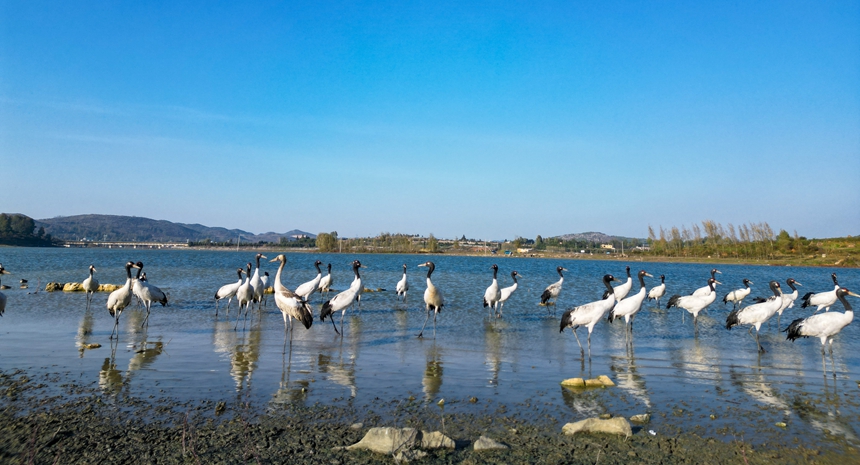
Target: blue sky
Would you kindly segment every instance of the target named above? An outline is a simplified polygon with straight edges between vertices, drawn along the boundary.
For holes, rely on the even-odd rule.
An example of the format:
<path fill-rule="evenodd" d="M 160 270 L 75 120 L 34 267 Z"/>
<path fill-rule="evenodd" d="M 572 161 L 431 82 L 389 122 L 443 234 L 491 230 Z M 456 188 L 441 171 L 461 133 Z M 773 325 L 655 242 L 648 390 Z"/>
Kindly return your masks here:
<path fill-rule="evenodd" d="M 851 2 L 537 2 L 224 2 L 53 2 L 0 0 L 0 211 L 24 213 L 36 218 L 92 213 L 131 215 L 263 232 L 302 229 L 312 233 L 337 230 L 341 236 L 369 236 L 383 232 L 498 239 L 592 231 L 645 238 L 648 225 L 670 227 L 713 220 L 725 225 L 759 222 L 814 238 L 860 234 L 860 3 Z"/>

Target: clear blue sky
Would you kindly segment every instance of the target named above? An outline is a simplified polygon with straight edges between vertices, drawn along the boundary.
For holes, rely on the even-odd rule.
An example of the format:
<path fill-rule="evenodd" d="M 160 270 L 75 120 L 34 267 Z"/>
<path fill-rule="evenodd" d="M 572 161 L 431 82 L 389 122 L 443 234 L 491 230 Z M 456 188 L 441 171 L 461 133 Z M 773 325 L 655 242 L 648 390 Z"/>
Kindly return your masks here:
<path fill-rule="evenodd" d="M 860 234 L 860 4 L 856 2 L 388 2 L 56 2 L 0 0 L 0 210 L 41 218 L 90 213 L 131 215 L 263 232 L 298 228 L 312 233 L 337 230 L 341 236 L 368 236 L 383 232 L 498 239 L 592 231 L 645 238 L 648 226 L 682 226 L 710 219 L 726 225 L 766 221 L 773 227 L 815 238 Z"/>

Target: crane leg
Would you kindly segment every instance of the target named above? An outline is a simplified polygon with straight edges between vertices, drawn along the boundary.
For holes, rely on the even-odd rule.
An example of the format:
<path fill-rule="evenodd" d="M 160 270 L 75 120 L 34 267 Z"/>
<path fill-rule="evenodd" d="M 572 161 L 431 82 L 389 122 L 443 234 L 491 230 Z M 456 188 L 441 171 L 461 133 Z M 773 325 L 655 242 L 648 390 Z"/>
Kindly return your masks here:
<path fill-rule="evenodd" d="M 581 351 L 581 354 L 584 355 L 584 350 L 578 338 L 575 327 L 574 329 L 573 327 L 572 331 L 579 346 Z"/>
<path fill-rule="evenodd" d="M 434 311 L 434 340 L 436 337 L 436 318 L 438 313 L 435 309 Z M 832 354 L 832 345 L 831 347 L 831 356 Z"/>
<path fill-rule="evenodd" d="M 757 344 L 759 353 L 764 353 L 766 352 L 759 342 L 759 332 L 758 329 L 755 336 L 756 344 Z"/>
<path fill-rule="evenodd" d="M 333 315 L 329 315 L 330 320 L 336 332 L 336 334 L 340 335 L 340 332 L 339 332 L 335 323 L 333 320 Z"/>
<path fill-rule="evenodd" d="M 342 311 L 341 324 L 341 336 L 343 336 L 344 332 L 344 319 L 346 310 L 345 309 Z"/>
<path fill-rule="evenodd" d="M 429 309 L 427 309 L 426 314 L 426 316 L 424 324 L 423 323 L 422 328 L 417 337 L 420 338 L 424 337 L 423 336 L 423 332 L 429 319 L 429 315 L 430 313 Z"/>

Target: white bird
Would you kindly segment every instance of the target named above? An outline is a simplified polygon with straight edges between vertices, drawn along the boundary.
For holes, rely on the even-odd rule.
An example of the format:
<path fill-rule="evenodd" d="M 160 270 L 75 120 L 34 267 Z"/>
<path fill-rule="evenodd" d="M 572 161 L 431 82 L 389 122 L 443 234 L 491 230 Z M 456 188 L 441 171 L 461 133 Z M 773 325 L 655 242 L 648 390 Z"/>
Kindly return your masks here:
<path fill-rule="evenodd" d="M 5 311 L 6 306 L 7 298 L 1 291 L 0 294 L 0 316 L 2 316 Z M 1 278 L 3 274 L 11 274 L 10 272 L 6 271 L 2 264 L 0 264 L 0 276 Z"/>
<path fill-rule="evenodd" d="M 237 330 L 239 317 L 243 314 L 243 306 L 244 308 L 244 312 L 243 327 L 244 329 L 244 322 L 246 319 L 249 308 L 255 297 L 255 289 L 251 283 L 251 274 L 252 264 L 249 262 L 246 266 L 246 279 L 239 287 L 236 294 L 238 305 L 237 320 L 233 330 Z"/>
<path fill-rule="evenodd" d="M 354 301 L 361 285 L 361 282 L 359 270 L 362 266 L 358 260 L 354 260 L 352 265 L 355 277 L 351 286 L 347 289 L 339 293 L 329 300 L 323 303 L 320 313 L 320 320 L 324 322 L 326 317 L 329 317 L 336 332 L 342 336 L 343 322 L 346 310 Z M 333 320 L 333 314 L 338 311 L 342 311 L 341 322 L 341 331 L 338 331 L 336 325 Z"/>
<path fill-rule="evenodd" d="M 748 279 L 744 278 L 742 282 L 743 282 L 744 288 L 737 289 L 726 294 L 723 299 L 724 305 L 729 302 L 733 302 L 733 309 L 741 306 L 743 299 L 747 297 L 751 291 L 750 284 L 754 284 Z"/>
<path fill-rule="evenodd" d="M 257 253 L 255 259 L 256 257 L 256 267 L 253 275 L 250 282 L 253 287 L 254 291 L 254 297 L 253 301 L 259 303 L 259 307 L 262 308 L 262 298 L 264 290 L 262 281 L 260 275 L 260 259 L 266 257 L 260 253 Z"/>
<path fill-rule="evenodd" d="M 701 287 L 695 290 L 692 295 L 695 296 L 707 296 L 709 293 L 711 288 L 711 284 Z M 716 280 L 715 274 L 723 274 L 715 268 L 713 268 L 710 272 L 712 280 L 714 278 L 713 288 L 715 292 L 716 284 L 723 284 Z"/>
<path fill-rule="evenodd" d="M 498 302 L 501 298 L 501 291 L 497 279 L 498 266 L 494 264 L 490 267 L 493 271 L 493 279 L 491 285 L 486 290 L 483 299 L 483 307 L 485 308 L 490 307 L 493 311 L 497 313 Z"/>
<path fill-rule="evenodd" d="M 349 286 L 356 289 L 356 294 L 353 302 L 356 303 L 359 314 L 360 314 L 361 310 L 360 304 L 362 295 L 365 289 L 362 279 L 359 274 L 356 274 L 353 281 Z M 359 264 L 359 268 L 367 268 L 366 266 Z"/>
<path fill-rule="evenodd" d="M 122 287 L 114 291 L 109 295 L 106 306 L 111 316 L 115 317 L 115 324 L 110 339 L 113 339 L 114 333 L 118 336 L 118 326 L 119 318 L 123 310 L 130 304 L 132 297 L 132 281 L 131 268 L 136 266 L 133 262 L 129 261 L 125 266 L 127 274 L 127 281 Z"/>
<path fill-rule="evenodd" d="M 263 306 L 267 306 L 267 296 L 266 291 L 270 286 L 270 282 L 271 278 L 268 272 L 264 272 L 260 279 L 262 284 L 263 292 L 262 298 L 263 300 Z"/>
<path fill-rule="evenodd" d="M 837 300 L 836 291 L 840 288 L 838 284 L 836 273 L 830 274 L 834 284 L 834 289 L 831 291 L 816 293 L 809 292 L 802 297 L 803 304 L 802 302 L 801 308 L 816 306 L 817 308 L 814 313 L 816 313 L 823 308 L 826 313 Z"/>
<path fill-rule="evenodd" d="M 557 272 L 561 278 L 556 282 L 547 286 L 541 295 L 540 300 L 541 305 L 552 305 L 555 303 L 548 302 L 552 299 L 556 299 L 559 295 L 563 285 L 564 277 L 561 271 L 566 271 L 568 270 L 558 265 Z"/>
<path fill-rule="evenodd" d="M 420 332 L 418 336 L 419 338 L 423 337 L 423 331 L 429 318 L 431 309 L 434 313 L 434 339 L 436 334 L 436 317 L 444 305 L 444 299 L 441 293 L 431 281 L 431 275 L 435 269 L 435 265 L 432 261 L 428 261 L 423 264 L 418 265 L 418 267 L 427 267 L 428 269 L 426 280 L 427 286 L 424 293 L 425 308 L 427 316 Z"/>
<path fill-rule="evenodd" d="M 500 318 L 502 314 L 502 309 L 504 304 L 518 287 L 517 276 L 522 276 L 516 271 L 512 271 L 511 276 L 515 284 L 501 289 L 501 297 L 499 301 L 499 312 L 498 314 Z"/>
<path fill-rule="evenodd" d="M 666 309 L 673 307 L 683 308 L 688 312 L 693 315 L 694 321 L 694 326 L 697 326 L 697 314 L 716 300 L 715 284 L 720 283 L 714 278 L 708 278 L 708 287 L 710 291 L 706 296 L 698 296 L 694 294 L 689 296 L 673 295 L 669 300 Z"/>
<path fill-rule="evenodd" d="M 142 262 L 138 261 L 136 265 L 138 269 L 138 279 L 134 281 L 134 294 L 138 296 L 143 303 L 147 311 L 147 315 L 141 325 L 141 328 L 148 323 L 148 319 L 150 315 L 150 311 L 152 302 L 159 302 L 164 308 L 168 303 L 168 299 L 165 293 L 157 287 L 147 282 L 145 278 L 140 279 L 141 274 L 144 266 Z"/>
<path fill-rule="evenodd" d="M 793 308 L 794 303 L 798 296 L 798 291 L 794 285 L 803 286 L 793 278 L 788 278 L 786 282 L 793 292 L 788 294 L 784 293 L 782 295 L 782 305 L 777 312 L 778 315 L 777 328 L 779 327 L 780 318 L 784 310 L 789 308 Z"/>
<path fill-rule="evenodd" d="M 630 267 L 626 265 L 627 280 L 623 283 L 613 288 L 612 292 L 615 294 L 615 298 L 617 302 L 619 302 L 624 299 L 632 288 L 632 280 L 630 272 Z M 604 294 L 603 297 L 604 299 L 608 296 Z"/>
<path fill-rule="evenodd" d="M 632 322 L 636 314 L 640 309 L 642 304 L 646 298 L 646 294 L 644 276 L 654 277 L 642 269 L 638 273 L 638 278 L 641 286 L 638 292 L 616 303 L 614 307 L 610 312 L 608 320 L 611 324 L 614 319 L 624 317 L 625 323 L 625 329 L 632 333 Z M 617 290 L 618 286 L 613 289 Z"/>
<path fill-rule="evenodd" d="M 327 266 L 328 274 L 321 279 L 318 287 L 320 293 L 327 296 L 328 293 L 331 289 L 332 284 L 333 280 L 331 273 L 331 265 L 330 262 Z"/>
<path fill-rule="evenodd" d="M 90 264 L 89 269 L 89 276 L 83 281 L 82 286 L 86 293 L 86 309 L 88 310 L 95 292 L 98 291 L 99 283 L 97 279 L 93 275 L 96 270 L 94 266 Z"/>
<path fill-rule="evenodd" d="M 612 309 L 616 302 L 614 293 L 610 283 L 613 281 L 620 281 L 613 276 L 608 274 L 603 277 L 603 282 L 607 290 L 605 298 L 597 301 L 587 303 L 577 307 L 569 309 L 563 314 L 560 324 L 560 332 L 563 332 L 566 327 L 571 327 L 572 331 L 581 350 L 581 353 L 584 357 L 584 350 L 578 338 L 576 331 L 578 327 L 583 326 L 587 327 L 588 333 L 588 345 L 590 354 L 590 337 L 595 325 L 603 316 L 608 311 Z"/>
<path fill-rule="evenodd" d="M 660 275 L 661 284 L 654 287 L 648 292 L 648 300 L 656 300 L 656 304 L 659 308 L 659 301 L 662 296 L 665 295 L 666 288 L 665 283 L 665 275 Z"/>
<path fill-rule="evenodd" d="M 852 292 L 845 288 L 841 288 L 836 291 L 837 298 L 843 305 L 845 309 L 844 314 L 839 312 L 818 314 L 807 317 L 794 320 L 783 332 L 787 332 L 787 339 L 793 341 L 798 338 L 803 337 L 816 337 L 820 339 L 822 346 L 822 354 L 825 354 L 825 347 L 829 338 L 830 342 L 830 352 L 832 356 L 832 350 L 833 337 L 838 333 L 853 320 L 853 310 L 851 306 L 844 297 L 848 295 L 860 298 L 860 295 Z"/>
<path fill-rule="evenodd" d="M 296 294 L 306 301 L 309 301 L 311 295 L 318 290 L 319 284 L 322 278 L 322 274 L 319 266 L 323 263 L 319 260 L 314 261 L 314 267 L 316 268 L 317 274 L 315 278 L 309 281 L 302 284 L 296 288 L 295 293 Z"/>
<path fill-rule="evenodd" d="M 236 294 L 243 281 L 242 274 L 245 271 L 241 268 L 237 268 L 238 282 L 227 284 L 219 288 L 215 295 L 216 311 L 216 318 L 218 314 L 218 302 L 224 298 L 228 298 L 227 309 L 227 313 L 229 316 L 229 306 L 233 298 Z"/>
<path fill-rule="evenodd" d="M 287 260 L 285 255 L 281 254 L 276 257 L 270 262 L 279 261 L 280 263 L 274 282 L 274 297 L 275 303 L 281 312 L 284 320 L 285 342 L 288 329 L 288 319 L 289 321 L 289 327 L 290 339 L 292 339 L 292 319 L 294 318 L 301 322 L 307 330 L 311 327 L 313 319 L 312 311 L 306 300 L 301 296 L 285 287 L 281 281 L 282 271 Z M 314 283 L 314 290 L 316 287 L 316 283 Z"/>
<path fill-rule="evenodd" d="M 407 279 L 407 265 L 403 263 L 403 275 L 401 279 L 397 282 L 395 290 L 397 296 L 402 297 L 404 303 L 406 302 L 407 294 L 409 287 Z"/>
<path fill-rule="evenodd" d="M 747 324 L 751 325 L 749 330 L 750 334 L 754 326 L 757 332 L 755 338 L 759 352 L 764 354 L 765 350 L 760 344 L 758 335 L 761 325 L 776 313 L 782 305 L 782 294 L 780 286 L 777 281 L 771 281 L 769 285 L 774 294 L 764 302 L 754 304 L 746 307 L 733 310 L 728 316 L 726 322 L 726 328 L 730 330 L 734 326 L 742 324 Z"/>

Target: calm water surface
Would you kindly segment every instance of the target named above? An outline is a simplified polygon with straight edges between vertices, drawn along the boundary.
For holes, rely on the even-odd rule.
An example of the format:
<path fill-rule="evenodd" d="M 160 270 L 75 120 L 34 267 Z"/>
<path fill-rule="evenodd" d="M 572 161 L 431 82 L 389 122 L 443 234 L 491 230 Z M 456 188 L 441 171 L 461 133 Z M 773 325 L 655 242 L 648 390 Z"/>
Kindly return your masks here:
<path fill-rule="evenodd" d="M 37 376 L 43 373 L 66 373 L 81 383 L 99 387 L 106 396 L 167 397 L 184 400 L 247 400 L 274 409 L 287 402 L 342 404 L 371 407 L 381 399 L 446 399 L 446 412 L 485 411 L 490 408 L 537 421 L 571 421 L 606 412 L 614 415 L 653 414 L 648 429 L 667 434 L 683 429 L 730 439 L 739 434 L 749 441 L 828 441 L 859 446 L 860 340 L 857 322 L 844 329 L 833 344 L 834 358 L 826 357 L 826 374 L 818 340 L 786 341 L 773 319 L 762 328 L 761 342 L 769 352 L 759 355 L 746 327 L 725 330 L 725 319 L 732 306 L 724 306 L 720 298 L 747 278 L 754 282 L 753 295 L 768 295 L 767 281 L 792 277 L 803 284 L 799 292 L 832 290 L 830 273 L 836 271 L 843 287 L 860 288 L 860 271 L 853 269 L 720 265 L 718 300 L 700 315 L 697 333 L 679 309 L 666 310 L 646 302 L 636 322 L 632 352 L 626 349 L 623 324 L 600 322 L 594 330 L 590 357 L 583 358 L 569 329 L 559 334 L 559 318 L 564 309 L 598 299 L 602 292 L 601 277 L 608 272 L 624 279 L 624 265 L 666 277 L 667 294 L 686 294 L 705 284 L 711 265 L 485 257 L 430 257 L 437 265 L 432 281 L 443 293 L 447 303 L 438 320 L 437 338 L 415 338 L 424 320 L 425 269 L 416 267 L 429 257 L 414 255 L 289 254 L 282 282 L 291 289 L 315 276 L 314 259 L 332 263 L 336 289 L 344 289 L 353 278 L 349 264 L 356 258 L 368 267 L 362 274 L 367 288 L 385 290 L 364 295 L 360 311 L 347 311 L 344 338 L 335 335 L 330 323 L 317 320 L 309 331 L 297 325 L 289 351 L 284 355 L 283 321 L 271 298 L 262 313 L 234 332 L 235 301 L 229 315 L 215 317 L 213 295 L 221 285 L 236 281 L 235 270 L 254 258 L 252 252 L 120 249 L 55 249 L 1 248 L 0 261 L 13 274 L 2 279 L 10 286 L 6 313 L 0 321 L 0 370 L 22 369 Z M 148 329 L 139 329 L 144 314 L 133 306 L 122 314 L 119 344 L 109 343 L 113 320 L 105 309 L 106 293 L 96 294 L 92 310 L 86 312 L 84 293 L 35 292 L 37 282 L 82 282 L 93 263 L 100 283 L 124 283 L 126 260 L 143 261 L 150 282 L 169 294 L 170 307 L 154 306 Z M 500 286 L 511 285 L 510 271 L 521 273 L 520 286 L 504 307 L 504 319 L 490 318 L 481 305 L 483 293 L 492 280 L 491 264 L 498 263 Z M 573 392 L 559 386 L 560 380 L 572 377 L 595 377 L 605 373 L 619 385 L 615 388 Z M 558 279 L 555 266 L 569 269 L 556 310 L 537 306 L 543 288 Z M 407 263 L 411 288 L 406 305 L 397 301 L 393 289 Z M 798 304 L 784 313 L 780 328 L 809 313 Z M 85 351 L 81 344 L 99 342 L 104 347 Z M 30 289 L 18 289 L 19 278 L 30 279 Z M 267 261 L 261 268 L 274 276 L 277 268 Z M 311 298 L 318 316 L 320 295 Z M 645 279 L 649 288 L 660 279 Z M 785 430 L 774 425 L 785 421 Z M 839 303 L 832 311 L 844 311 Z"/>

